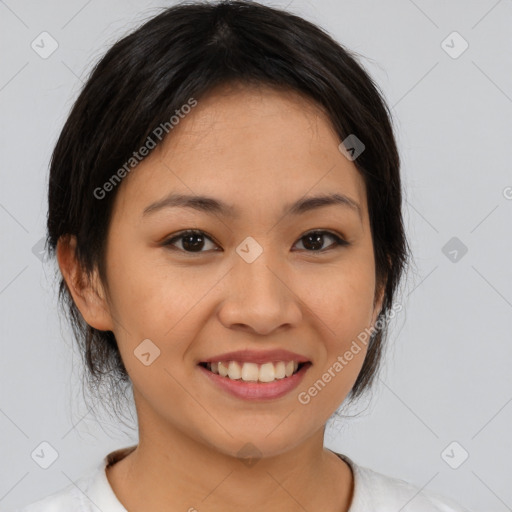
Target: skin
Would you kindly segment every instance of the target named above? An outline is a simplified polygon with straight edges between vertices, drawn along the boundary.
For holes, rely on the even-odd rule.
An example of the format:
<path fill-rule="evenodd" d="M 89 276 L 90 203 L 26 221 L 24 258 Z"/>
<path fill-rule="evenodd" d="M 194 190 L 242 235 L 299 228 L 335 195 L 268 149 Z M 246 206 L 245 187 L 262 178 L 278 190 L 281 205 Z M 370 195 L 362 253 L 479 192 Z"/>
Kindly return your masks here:
<path fill-rule="evenodd" d="M 365 346 L 306 406 L 298 402 L 297 394 L 308 389 L 348 349 L 359 333 L 374 325 L 382 304 L 382 289 L 377 289 L 365 186 L 357 167 L 338 150 L 339 139 L 325 114 L 310 100 L 295 93 L 232 84 L 214 89 L 175 127 L 169 136 L 124 179 L 117 192 L 107 243 L 107 283 L 102 283 L 97 274 L 80 282 L 81 270 L 74 257 L 74 240 L 58 242 L 58 262 L 76 303 L 87 323 L 100 330 L 113 330 L 133 386 L 139 426 L 138 449 L 107 470 L 107 478 L 120 501 L 130 512 L 163 510 L 254 511 L 348 511 L 353 491 L 353 476 L 347 464 L 323 446 L 325 423 L 349 393 L 364 362 Z M 313 363 L 298 388 L 279 399 L 255 402 L 234 398 L 210 383 L 196 365 L 210 356 L 246 348 L 260 350 L 282 348 L 304 355 Z M 167 208 L 142 217 L 143 209 L 172 192 L 213 196 L 237 207 L 241 215 L 234 219 L 183 208 Z M 335 192 L 347 195 L 360 205 L 361 214 L 341 205 L 322 207 L 299 216 L 282 214 L 283 206 L 306 196 Z M 184 239 L 174 242 L 175 251 L 162 243 L 184 229 L 199 229 L 211 237 L 198 252 L 186 252 Z M 312 249 L 303 235 L 313 230 L 330 230 L 351 244 L 339 247 L 327 233 L 323 238 L 322 253 Z M 160 356 L 147 367 L 133 354 L 143 339 L 150 339 L 161 350 Z M 255 262 L 247 263 L 234 250 L 249 235 L 264 249 Z M 237 452 L 249 441 L 261 452 L 261 458 L 251 467 L 237 459 Z"/>

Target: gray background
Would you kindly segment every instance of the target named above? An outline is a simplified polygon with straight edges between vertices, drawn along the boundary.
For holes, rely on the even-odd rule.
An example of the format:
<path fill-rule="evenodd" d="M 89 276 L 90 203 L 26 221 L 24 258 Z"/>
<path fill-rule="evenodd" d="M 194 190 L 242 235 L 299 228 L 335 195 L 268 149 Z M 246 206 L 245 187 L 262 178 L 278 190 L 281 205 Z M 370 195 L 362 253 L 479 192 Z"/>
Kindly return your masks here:
<path fill-rule="evenodd" d="M 403 165 L 405 219 L 416 263 L 399 298 L 405 310 L 394 320 L 385 365 L 373 397 L 347 413 L 356 415 L 351 420 L 331 422 L 327 433 L 326 445 L 373 469 L 451 497 L 475 511 L 498 512 L 512 510 L 511 463 L 512 381 L 510 376 L 512 311 L 511 230 L 512 208 L 512 175 L 509 156 L 512 131 L 512 1 L 374 1 L 294 0 L 288 9 L 324 27 L 341 43 L 364 56 L 362 63 L 378 83 L 392 108 Z M 113 42 L 170 2 L 77 0 L 39 2 L 0 0 L 0 105 L 2 116 L 0 182 L 0 330 L 2 354 L 0 361 L 0 510 L 7 510 L 65 487 L 111 450 L 137 442 L 136 431 L 108 420 L 97 423 L 81 398 L 78 375 L 81 363 L 67 325 L 57 312 L 54 267 L 37 257 L 37 245 L 45 232 L 47 171 L 50 152 L 88 70 Z M 45 471 L 30 456 L 44 440 L 54 446 L 59 458 Z M 59 43 L 56 51 L 44 60 L 30 45 L 45 30 Z M 470 46 L 460 56 L 461 42 L 449 35 L 456 30 Z M 263 2 L 284 7 L 289 1 Z M 470 456 L 460 465 L 465 451 Z"/>

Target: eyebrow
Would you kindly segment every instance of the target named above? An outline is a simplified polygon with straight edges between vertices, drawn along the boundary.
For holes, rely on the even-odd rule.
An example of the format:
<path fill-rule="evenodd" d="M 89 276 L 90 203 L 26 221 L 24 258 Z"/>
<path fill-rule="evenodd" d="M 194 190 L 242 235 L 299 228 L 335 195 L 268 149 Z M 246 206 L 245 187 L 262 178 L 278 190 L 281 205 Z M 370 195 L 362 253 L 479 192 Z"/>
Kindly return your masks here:
<path fill-rule="evenodd" d="M 226 217 L 234 218 L 239 217 L 240 213 L 238 209 L 220 200 L 210 197 L 198 195 L 188 195 L 172 193 L 162 199 L 155 202 L 146 207 L 143 212 L 143 217 L 166 208 L 178 207 L 194 209 L 209 214 L 220 215 Z M 285 205 L 283 209 L 283 215 L 287 212 L 293 216 L 297 216 L 319 208 L 335 205 L 343 206 L 357 213 L 362 221 L 362 211 L 360 205 L 354 200 L 343 194 L 333 193 L 303 198 L 302 198 L 293 203 Z"/>

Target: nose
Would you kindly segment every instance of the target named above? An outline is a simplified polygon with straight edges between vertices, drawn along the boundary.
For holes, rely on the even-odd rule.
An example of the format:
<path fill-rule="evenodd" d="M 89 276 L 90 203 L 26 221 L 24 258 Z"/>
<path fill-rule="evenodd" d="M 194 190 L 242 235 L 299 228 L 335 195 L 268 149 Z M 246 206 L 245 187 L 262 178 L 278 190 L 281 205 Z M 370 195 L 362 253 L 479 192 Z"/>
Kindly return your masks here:
<path fill-rule="evenodd" d="M 272 258 L 268 252 L 264 251 L 253 263 L 246 262 L 241 258 L 235 259 L 234 265 L 224 280 L 224 291 L 225 297 L 218 310 L 218 318 L 225 327 L 263 335 L 268 335 L 277 330 L 290 328 L 298 325 L 302 317 L 302 302 L 293 289 L 289 273 Z"/>

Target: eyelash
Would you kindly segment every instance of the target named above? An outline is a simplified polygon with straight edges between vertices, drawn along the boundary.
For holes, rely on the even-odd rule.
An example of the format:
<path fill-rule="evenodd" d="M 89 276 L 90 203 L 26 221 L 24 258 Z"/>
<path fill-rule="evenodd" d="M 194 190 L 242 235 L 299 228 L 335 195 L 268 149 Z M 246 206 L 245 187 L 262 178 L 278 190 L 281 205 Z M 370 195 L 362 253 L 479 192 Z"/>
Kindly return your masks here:
<path fill-rule="evenodd" d="M 162 243 L 163 246 L 168 247 L 172 250 L 180 251 L 190 255 L 197 255 L 210 251 L 199 251 L 195 252 L 191 251 L 186 251 L 173 246 L 174 243 L 179 240 L 188 235 L 202 235 L 206 238 L 215 243 L 213 239 L 206 232 L 199 230 L 186 230 L 174 236 Z M 314 254 L 323 253 L 336 248 L 350 245 L 350 243 L 334 233 L 326 230 L 315 229 L 317 230 L 308 231 L 297 240 L 300 240 L 305 237 L 312 234 L 317 234 L 328 235 L 333 238 L 335 242 L 332 247 L 316 251 L 304 249 L 307 252 Z"/>

